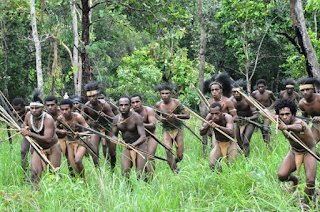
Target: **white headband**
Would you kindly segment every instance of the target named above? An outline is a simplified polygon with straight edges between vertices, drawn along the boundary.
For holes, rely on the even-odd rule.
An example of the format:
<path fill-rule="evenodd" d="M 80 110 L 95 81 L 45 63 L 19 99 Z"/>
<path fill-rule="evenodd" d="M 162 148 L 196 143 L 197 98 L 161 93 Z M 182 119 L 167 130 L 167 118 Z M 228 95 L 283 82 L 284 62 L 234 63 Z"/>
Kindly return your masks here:
<path fill-rule="evenodd" d="M 43 107 L 44 105 L 42 103 L 38 102 L 31 102 L 30 105 L 30 107 L 34 106 L 39 107 Z"/>

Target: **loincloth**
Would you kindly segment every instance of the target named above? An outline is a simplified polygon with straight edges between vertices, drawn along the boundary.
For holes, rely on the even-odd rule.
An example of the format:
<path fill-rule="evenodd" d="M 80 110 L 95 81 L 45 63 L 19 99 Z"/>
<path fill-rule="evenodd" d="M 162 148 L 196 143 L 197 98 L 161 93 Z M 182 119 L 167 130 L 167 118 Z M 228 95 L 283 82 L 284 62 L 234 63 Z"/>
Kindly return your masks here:
<path fill-rule="evenodd" d="M 244 134 L 245 130 L 248 125 L 248 122 L 243 122 L 245 123 L 241 123 L 241 125 L 238 125 L 240 133 L 240 137 L 243 142 L 244 138 Z"/>
<path fill-rule="evenodd" d="M 105 126 L 105 128 L 100 127 L 96 130 L 99 131 L 101 134 L 106 135 L 106 132 L 112 132 L 110 126 L 108 125 L 109 126 Z M 102 145 L 105 146 L 107 142 L 105 138 L 101 138 Z"/>
<path fill-rule="evenodd" d="M 45 156 L 48 160 L 48 156 L 51 155 L 51 149 L 50 148 L 48 149 L 42 149 L 41 151 Z M 44 171 L 46 171 L 47 167 L 47 165 L 41 158 L 41 163 Z"/>
<path fill-rule="evenodd" d="M 294 154 L 295 158 L 295 162 L 297 175 L 299 178 L 300 173 L 300 169 L 307 151 L 303 149 L 304 150 L 297 149 L 291 146 L 291 147 L 290 151 Z"/>
<path fill-rule="evenodd" d="M 169 130 L 165 130 L 166 134 L 167 132 L 168 134 L 173 141 L 176 147 L 178 147 L 178 142 L 177 144 L 176 138 L 178 134 L 180 129 L 171 129 Z"/>
<path fill-rule="evenodd" d="M 218 146 L 223 157 L 227 156 L 228 149 L 230 146 L 230 141 L 219 141 L 218 144 Z"/>

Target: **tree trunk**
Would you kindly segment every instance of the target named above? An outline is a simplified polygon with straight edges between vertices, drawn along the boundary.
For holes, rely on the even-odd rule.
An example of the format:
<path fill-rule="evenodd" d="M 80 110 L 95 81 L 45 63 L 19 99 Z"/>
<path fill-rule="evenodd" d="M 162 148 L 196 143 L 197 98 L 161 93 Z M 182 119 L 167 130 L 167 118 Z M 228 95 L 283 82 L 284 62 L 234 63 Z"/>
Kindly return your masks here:
<path fill-rule="evenodd" d="M 7 98 L 9 97 L 8 86 L 7 76 L 8 74 L 8 58 L 7 51 L 8 49 L 6 39 L 6 30 L 7 32 L 6 25 L 6 21 L 4 17 L 4 20 L 0 20 L 1 27 L 1 31 L 2 39 L 1 41 L 2 51 L 4 59 L 4 65 L 2 77 L 0 77 L 1 81 L 3 84 L 3 88 L 4 94 Z M 6 1 L 3 3 L 6 4 Z"/>
<path fill-rule="evenodd" d="M 203 90 L 205 66 L 205 62 L 206 42 L 206 34 L 204 18 L 202 7 L 202 0 L 198 0 L 198 12 L 200 27 L 200 33 L 201 31 L 200 38 L 200 61 L 199 78 L 199 82 L 201 92 Z M 200 112 L 203 118 L 204 117 L 205 117 L 207 113 L 207 110 L 205 105 L 204 102 L 200 101 Z M 208 138 L 205 134 L 205 136 L 203 136 L 203 150 L 204 156 L 206 155 L 206 151 L 207 147 Z"/>
<path fill-rule="evenodd" d="M 55 93 L 55 89 L 56 75 L 56 71 L 58 59 L 58 41 L 57 36 L 58 38 L 58 32 L 55 32 L 57 33 L 53 36 L 52 40 L 53 38 L 53 48 L 54 56 L 52 64 L 51 74 L 52 80 L 51 91 L 51 95 L 54 95 Z"/>
<path fill-rule="evenodd" d="M 298 39 L 299 45 L 301 46 L 302 52 L 305 57 L 306 63 L 306 70 L 310 78 L 311 77 L 320 78 L 319 66 L 315 51 L 314 50 L 309 37 L 306 26 L 304 16 L 304 11 L 303 9 L 301 0 L 290 0 L 290 8 L 291 18 L 293 22 L 295 33 Z"/>
<path fill-rule="evenodd" d="M 82 6 L 82 40 L 83 46 L 81 54 L 82 66 L 82 83 L 86 84 L 87 83 L 90 81 L 91 81 L 92 75 L 90 65 L 90 60 L 89 55 L 86 50 L 86 45 L 87 47 L 90 43 L 90 8 L 89 1 L 87 0 L 81 0 Z"/>
<path fill-rule="evenodd" d="M 78 52 L 79 45 L 78 26 L 78 22 L 75 4 L 75 0 L 70 0 L 71 11 L 72 17 L 72 24 L 74 41 L 73 50 L 73 62 L 72 62 L 74 77 L 74 86 L 75 94 L 79 96 L 81 96 L 82 76 L 83 75 L 79 72 L 83 69 L 79 68 L 78 57 L 79 57 Z"/>
<path fill-rule="evenodd" d="M 43 80 L 42 67 L 41 52 L 41 48 L 40 41 L 38 35 L 37 29 L 36 18 L 35 2 L 34 0 L 30 0 L 30 13 L 31 17 L 32 33 L 33 40 L 35 44 L 36 56 L 36 64 L 37 78 L 38 90 L 40 91 L 41 95 L 42 98 L 43 96 Z"/>

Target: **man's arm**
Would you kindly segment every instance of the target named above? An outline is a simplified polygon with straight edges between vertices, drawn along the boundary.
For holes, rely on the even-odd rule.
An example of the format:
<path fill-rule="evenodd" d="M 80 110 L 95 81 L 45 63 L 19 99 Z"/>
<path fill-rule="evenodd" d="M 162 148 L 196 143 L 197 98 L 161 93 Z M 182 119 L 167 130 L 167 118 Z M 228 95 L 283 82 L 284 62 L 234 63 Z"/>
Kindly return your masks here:
<path fill-rule="evenodd" d="M 144 127 L 150 131 L 154 131 L 155 129 L 156 123 L 156 119 L 154 115 L 154 112 L 152 108 L 147 107 L 147 115 L 148 123 L 144 123 Z"/>
<path fill-rule="evenodd" d="M 140 137 L 134 142 L 133 141 L 132 146 L 137 146 L 141 144 L 146 141 L 146 138 L 143 120 L 141 116 L 136 114 L 134 116 L 134 123 L 135 123 L 137 127 L 137 131 Z"/>
<path fill-rule="evenodd" d="M 271 105 L 268 107 L 267 107 L 270 111 L 273 107 L 274 109 L 275 102 L 276 104 L 276 99 L 272 91 L 270 91 L 269 94 L 269 98 L 271 102 Z"/>
<path fill-rule="evenodd" d="M 36 133 L 34 133 L 29 130 L 25 128 L 21 130 L 21 134 L 25 136 L 29 136 L 35 139 L 38 143 L 42 144 L 51 143 L 55 137 L 55 125 L 52 117 L 47 115 L 46 115 L 43 126 L 44 130 L 44 134 L 42 135 L 40 135 Z"/>
<path fill-rule="evenodd" d="M 118 114 L 115 118 L 114 116 L 112 129 L 113 135 L 113 139 L 118 140 L 118 134 L 119 130 L 117 125 L 118 119 Z"/>
<path fill-rule="evenodd" d="M 226 127 L 219 125 L 214 122 L 212 123 L 212 127 L 215 128 L 217 128 L 221 130 L 227 134 L 231 136 L 234 136 L 234 131 L 233 126 L 234 124 L 232 116 L 228 114 L 225 114 L 225 119 L 227 123 L 226 122 Z"/>
<path fill-rule="evenodd" d="M 200 135 L 202 136 L 206 135 L 209 129 L 209 124 L 205 122 L 203 122 L 201 127 L 200 128 Z M 205 118 L 208 122 L 212 123 L 211 117 L 212 118 L 211 114 L 209 114 L 211 113 L 207 114 L 206 118 Z"/>

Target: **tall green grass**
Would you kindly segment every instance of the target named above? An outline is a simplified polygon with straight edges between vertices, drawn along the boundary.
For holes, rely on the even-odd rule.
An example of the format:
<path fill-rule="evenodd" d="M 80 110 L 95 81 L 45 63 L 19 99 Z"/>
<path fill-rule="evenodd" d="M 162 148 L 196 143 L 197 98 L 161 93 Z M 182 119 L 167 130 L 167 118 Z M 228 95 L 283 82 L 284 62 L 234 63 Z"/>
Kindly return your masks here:
<path fill-rule="evenodd" d="M 303 196 L 305 177 L 303 168 L 301 172 L 301 183 L 295 193 L 290 195 L 287 191 L 291 183 L 281 183 L 277 178 L 278 168 L 289 149 L 289 145 L 280 132 L 277 136 L 272 131 L 271 143 L 272 149 L 267 148 L 262 139 L 260 131 L 256 131 L 251 142 L 251 157 L 245 158 L 241 154 L 236 162 L 229 166 L 221 162 L 222 171 L 212 171 L 208 165 L 208 157 L 204 157 L 202 151 L 202 144 L 189 132 L 185 128 L 185 151 L 183 161 L 179 163 L 180 173 L 176 175 L 172 173 L 167 164 L 162 161 L 156 161 L 156 170 L 154 178 L 151 182 L 137 181 L 133 170 L 128 183 L 121 174 L 120 165 L 121 148 L 119 147 L 117 153 L 117 165 L 114 172 L 110 172 L 110 164 L 102 157 L 100 169 L 94 168 L 91 158 L 85 156 L 84 161 L 86 172 L 86 179 L 69 177 L 66 161 L 63 157 L 60 175 L 54 175 L 47 172 L 42 175 L 40 186 L 41 191 L 33 191 L 30 182 L 24 180 L 25 175 L 20 167 L 20 146 L 21 136 L 15 136 L 12 146 L 7 141 L 0 145 L 0 211 L 219 211 L 301 211 L 298 202 Z M 198 133 L 200 122 L 193 119 L 187 122 L 190 127 Z M 158 145 L 157 154 L 165 158 L 165 150 Z M 0 131 L 0 141 L 7 138 L 6 131 Z M 161 128 L 158 126 L 158 134 L 161 135 Z M 318 211 L 318 205 L 315 205 L 314 211 Z"/>

